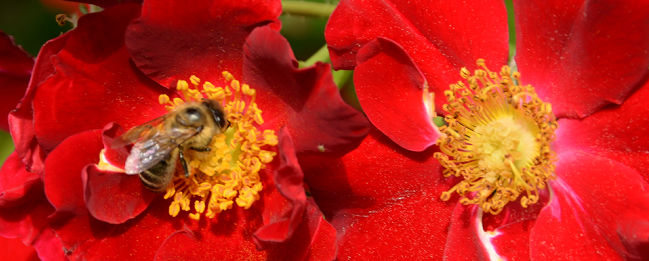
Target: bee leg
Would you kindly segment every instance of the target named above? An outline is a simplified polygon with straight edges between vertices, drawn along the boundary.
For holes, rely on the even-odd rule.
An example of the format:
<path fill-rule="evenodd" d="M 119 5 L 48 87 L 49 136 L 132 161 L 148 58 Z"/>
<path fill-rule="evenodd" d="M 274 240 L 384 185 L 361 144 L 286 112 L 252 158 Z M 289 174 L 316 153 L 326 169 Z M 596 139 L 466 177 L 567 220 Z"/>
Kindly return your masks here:
<path fill-rule="evenodd" d="M 180 148 L 179 156 L 185 175 L 186 178 L 189 177 L 189 173 L 188 169 L 187 164 L 184 157 L 183 150 L 184 149 Z"/>
<path fill-rule="evenodd" d="M 190 149 L 201 152 L 205 152 L 210 151 L 212 150 L 208 147 L 202 148 L 198 148 L 190 147 Z"/>

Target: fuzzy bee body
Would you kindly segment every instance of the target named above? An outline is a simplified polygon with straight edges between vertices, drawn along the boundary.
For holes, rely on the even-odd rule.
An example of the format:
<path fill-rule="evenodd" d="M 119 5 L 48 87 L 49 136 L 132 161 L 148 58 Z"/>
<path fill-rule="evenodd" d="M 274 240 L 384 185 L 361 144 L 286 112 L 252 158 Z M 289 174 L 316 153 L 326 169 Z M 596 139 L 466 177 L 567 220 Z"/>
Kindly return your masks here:
<path fill-rule="evenodd" d="M 113 146 L 122 146 L 130 143 L 134 143 L 125 165 L 125 172 L 132 175 L 138 174 L 143 185 L 148 189 L 155 192 L 162 192 L 172 183 L 177 163 L 179 159 L 186 176 L 190 176 L 184 156 L 184 149 L 192 149 L 198 151 L 208 151 L 210 142 L 215 135 L 219 135 L 227 129 L 229 125 L 224 110 L 216 101 L 204 99 L 200 101 L 192 101 L 181 104 L 165 115 L 133 128 L 120 137 Z"/>

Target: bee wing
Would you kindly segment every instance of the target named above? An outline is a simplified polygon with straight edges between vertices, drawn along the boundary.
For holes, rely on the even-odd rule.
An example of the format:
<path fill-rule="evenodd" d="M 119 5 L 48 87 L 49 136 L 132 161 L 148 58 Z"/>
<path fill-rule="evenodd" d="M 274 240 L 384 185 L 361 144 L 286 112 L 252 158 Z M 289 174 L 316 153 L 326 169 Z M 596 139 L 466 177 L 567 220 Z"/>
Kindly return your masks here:
<path fill-rule="evenodd" d="M 154 166 L 161 161 L 168 157 L 172 150 L 176 149 L 181 144 L 198 133 L 198 129 L 188 128 L 183 129 L 173 129 L 166 132 L 158 131 L 150 139 L 141 139 L 134 144 L 130 154 L 127 159 L 125 165 L 125 172 L 128 174 L 138 174 Z"/>
<path fill-rule="evenodd" d="M 158 133 L 158 129 L 156 127 L 164 122 L 171 114 L 166 114 L 159 117 L 132 128 L 119 137 L 113 141 L 112 147 L 116 148 L 124 146 L 128 144 L 134 143 L 139 140 L 146 140 L 150 139 Z"/>

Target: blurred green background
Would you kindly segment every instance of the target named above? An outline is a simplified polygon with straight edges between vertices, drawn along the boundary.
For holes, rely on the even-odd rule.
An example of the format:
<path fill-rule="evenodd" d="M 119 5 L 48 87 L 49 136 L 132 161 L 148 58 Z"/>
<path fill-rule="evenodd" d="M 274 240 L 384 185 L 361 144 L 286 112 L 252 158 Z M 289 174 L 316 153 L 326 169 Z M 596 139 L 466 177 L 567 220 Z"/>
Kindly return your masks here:
<path fill-rule="evenodd" d="M 59 0 L 0 0 L 0 30 L 14 37 L 15 42 L 35 57 L 44 43 L 50 39 L 54 38 L 71 28 L 69 23 L 60 27 L 55 20 L 55 16 L 62 13 L 71 14 L 80 4 Z M 303 61 L 307 59 L 325 44 L 323 32 L 327 19 L 320 17 L 307 17 L 290 14 L 283 14 L 281 18 L 283 25 L 281 32 L 291 44 L 297 59 Z M 0 130 L 0 165 L 14 149 L 10 135 Z M 510 36 L 510 54 L 513 54 L 515 40 L 514 35 L 513 12 L 511 0 L 505 0 L 509 14 Z M 351 105 L 355 96 L 353 86 L 350 80 L 348 86 L 342 89 L 343 96 Z M 311 0 L 315 2 L 335 4 L 339 1 L 323 0 Z"/>

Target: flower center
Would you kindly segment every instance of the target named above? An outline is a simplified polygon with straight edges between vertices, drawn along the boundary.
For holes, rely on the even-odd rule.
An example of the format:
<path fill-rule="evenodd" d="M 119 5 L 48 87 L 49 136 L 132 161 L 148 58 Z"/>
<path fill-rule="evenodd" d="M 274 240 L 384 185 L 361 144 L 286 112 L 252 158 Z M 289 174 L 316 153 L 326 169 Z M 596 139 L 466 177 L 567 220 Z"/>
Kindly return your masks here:
<path fill-rule="evenodd" d="M 209 82 L 202 83 L 202 90 L 199 90 L 200 79 L 194 75 L 190 77 L 191 87 L 186 81 L 180 80 L 177 84 L 177 88 L 183 95 L 185 99 L 175 98 L 172 102 L 167 95 L 160 95 L 159 100 L 170 111 L 180 104 L 190 100 L 199 101 L 203 98 L 215 100 L 221 103 L 227 115 L 227 119 L 230 123 L 230 127 L 223 133 L 214 137 L 209 145 L 210 151 L 185 150 L 185 157 L 190 175 L 186 178 L 182 168 L 176 168 L 172 184 L 166 190 L 165 199 L 173 197 L 173 201 L 169 208 L 169 214 L 174 217 L 178 215 L 181 209 L 190 212 L 192 200 L 196 213 L 189 214 L 190 218 L 198 220 L 203 212 L 208 218 L 212 218 L 222 211 L 232 208 L 235 202 L 240 207 L 247 209 L 259 198 L 259 193 L 263 188 L 259 175 L 259 171 L 272 161 L 276 153 L 266 149 L 266 146 L 276 146 L 278 142 L 275 133 L 271 130 L 259 131 L 256 126 L 263 124 L 262 112 L 255 103 L 256 91 L 246 84 L 241 84 L 228 72 L 223 72 L 224 79 L 231 85 L 223 87 L 216 87 Z"/>
<path fill-rule="evenodd" d="M 555 179 L 555 167 L 556 155 L 550 148 L 550 144 L 555 138 L 554 132 L 558 126 L 549 103 L 544 103 L 539 99 L 531 85 L 521 86 L 519 72 L 512 73 L 508 66 L 503 66 L 500 73 L 492 72 L 485 66 L 484 60 L 479 59 L 477 63 L 482 69 L 477 69 L 473 75 L 464 67 L 461 71 L 461 76 L 467 81 L 450 85 L 450 90 L 443 92 L 449 102 L 442 107 L 447 113 L 445 117 L 447 125 L 439 128 L 443 135 L 437 142 L 442 152 L 434 155 L 445 168 L 443 173 L 445 177 L 454 176 L 465 179 L 440 196 L 443 201 L 449 200 L 453 192 L 457 192 L 461 197 L 460 202 L 466 205 L 477 204 L 486 212 L 498 214 L 508 202 L 516 200 L 522 192 L 526 193 L 521 198 L 521 205 L 525 207 L 538 201 L 539 197 L 538 189 L 544 189 L 548 180 Z"/>

